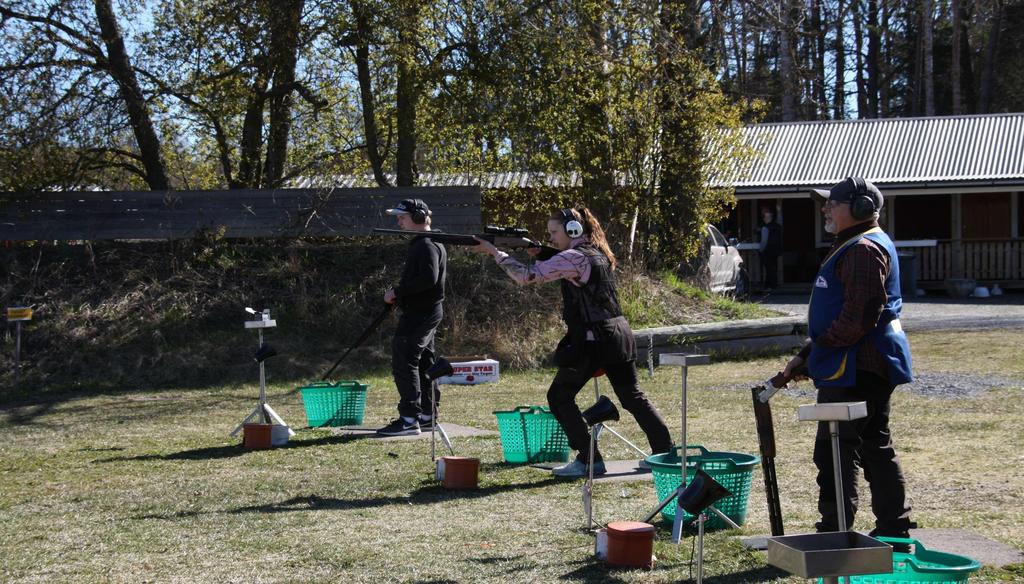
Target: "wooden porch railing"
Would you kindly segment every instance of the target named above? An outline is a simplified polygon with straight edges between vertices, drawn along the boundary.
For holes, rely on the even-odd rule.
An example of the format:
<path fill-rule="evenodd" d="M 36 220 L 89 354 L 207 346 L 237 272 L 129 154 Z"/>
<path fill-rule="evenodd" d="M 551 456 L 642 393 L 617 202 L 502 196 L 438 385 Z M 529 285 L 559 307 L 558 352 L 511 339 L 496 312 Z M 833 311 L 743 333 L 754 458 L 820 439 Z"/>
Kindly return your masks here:
<path fill-rule="evenodd" d="M 962 241 L 961 246 L 963 261 L 963 277 L 985 281 L 1017 281 L 1024 280 L 1024 242 L 1018 240 L 1007 240 Z M 955 252 L 954 242 L 947 240 L 940 240 L 935 247 L 905 248 L 915 252 L 918 257 L 918 280 L 926 282 L 931 281 L 940 281 L 952 277 L 954 272 Z"/>
<path fill-rule="evenodd" d="M 963 277 L 981 281 L 1010 282 L 1024 281 L 1024 239 L 1001 239 L 999 240 L 963 241 L 961 245 L 963 264 Z M 917 282 L 939 283 L 953 276 L 955 259 L 954 242 L 950 240 L 939 240 L 935 246 L 925 247 L 899 247 L 900 251 L 912 251 L 917 255 Z M 741 253 L 752 282 L 760 282 L 761 269 L 757 251 L 742 250 Z"/>

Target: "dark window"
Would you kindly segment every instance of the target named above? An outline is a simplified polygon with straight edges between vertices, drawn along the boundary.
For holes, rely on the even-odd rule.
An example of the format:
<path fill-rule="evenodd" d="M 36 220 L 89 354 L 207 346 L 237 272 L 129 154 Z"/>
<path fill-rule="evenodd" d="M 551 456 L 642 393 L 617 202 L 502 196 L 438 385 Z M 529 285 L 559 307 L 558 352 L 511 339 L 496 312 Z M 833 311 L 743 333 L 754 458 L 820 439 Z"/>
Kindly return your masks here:
<path fill-rule="evenodd" d="M 782 216 L 784 221 L 782 232 L 782 251 L 781 258 L 783 270 L 783 278 L 785 282 L 812 282 L 819 266 L 821 251 L 816 248 L 815 235 L 815 224 L 822 220 L 811 196 L 799 198 L 787 198 L 782 200 Z"/>
<path fill-rule="evenodd" d="M 886 205 L 891 205 L 895 216 L 893 239 L 898 240 L 933 239 L 947 240 L 952 238 L 951 196 L 947 194 L 941 195 L 900 195 L 887 198 Z"/>
<path fill-rule="evenodd" d="M 1010 213 L 1011 209 L 1010 195 L 1006 193 L 975 193 L 962 195 L 963 231 L 963 239 L 1005 239 L 1010 237 L 1011 221 Z"/>

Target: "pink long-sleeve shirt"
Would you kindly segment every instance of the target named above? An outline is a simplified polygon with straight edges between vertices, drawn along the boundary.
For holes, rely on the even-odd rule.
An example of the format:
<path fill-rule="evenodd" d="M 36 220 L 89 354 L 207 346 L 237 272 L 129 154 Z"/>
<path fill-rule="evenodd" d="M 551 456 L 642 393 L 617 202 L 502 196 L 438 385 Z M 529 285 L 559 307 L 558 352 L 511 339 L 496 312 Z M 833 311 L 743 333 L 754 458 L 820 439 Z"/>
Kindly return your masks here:
<path fill-rule="evenodd" d="M 539 261 L 529 265 L 524 264 L 504 252 L 500 251 L 494 256 L 497 263 L 511 279 L 522 285 L 566 279 L 574 285 L 581 286 L 589 280 L 591 269 L 591 265 L 585 255 L 574 248 L 590 240 L 586 237 L 573 240 L 570 249 L 562 251 L 547 260 Z"/>

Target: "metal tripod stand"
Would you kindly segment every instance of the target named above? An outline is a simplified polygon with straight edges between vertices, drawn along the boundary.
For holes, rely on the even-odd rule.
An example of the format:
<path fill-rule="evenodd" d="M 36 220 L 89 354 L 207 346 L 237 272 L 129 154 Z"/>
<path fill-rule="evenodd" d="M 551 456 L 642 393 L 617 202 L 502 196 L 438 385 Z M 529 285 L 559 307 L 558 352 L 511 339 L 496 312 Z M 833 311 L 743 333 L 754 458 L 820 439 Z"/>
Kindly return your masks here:
<path fill-rule="evenodd" d="M 593 448 L 600 435 L 601 431 L 607 431 L 623 442 L 632 449 L 645 458 L 650 454 L 638 447 L 628 439 L 616 431 L 605 422 L 594 425 L 597 430 L 596 435 L 592 432 L 592 441 L 591 448 Z M 601 395 L 598 378 L 596 375 L 593 379 L 595 397 L 595 401 L 600 399 Z"/>
<path fill-rule="evenodd" d="M 606 425 L 608 421 L 614 421 L 619 419 L 619 414 L 613 403 L 601 394 L 598 379 L 599 375 L 595 375 L 593 379 L 595 396 L 595 405 L 583 412 L 583 416 L 590 428 L 590 437 L 587 470 L 587 478 L 582 487 L 582 496 L 586 522 L 586 529 L 592 530 L 594 525 L 593 520 L 593 504 L 592 500 L 594 477 L 594 472 L 593 468 L 596 448 L 601 432 L 607 430 L 645 458 L 648 454 L 612 428 Z"/>
<path fill-rule="evenodd" d="M 253 315 L 260 315 L 258 319 L 245 321 L 245 329 L 256 329 L 258 333 L 258 349 L 255 358 L 259 365 L 259 382 L 260 390 L 258 402 L 253 411 L 231 432 L 229 436 L 236 436 L 246 423 L 253 423 L 276 424 L 287 428 L 288 436 L 294 436 L 295 432 L 289 427 L 267 402 L 266 395 L 266 385 L 265 360 L 276 353 L 267 345 L 263 341 L 263 329 L 276 327 L 276 321 L 271 319 L 269 309 L 265 309 L 259 314 L 254 309 L 246 307 L 246 312 Z"/>
<path fill-rule="evenodd" d="M 437 458 L 436 453 L 436 441 L 438 434 L 452 456 L 455 454 L 452 443 L 447 433 L 440 422 L 436 398 L 439 391 L 439 378 L 451 375 L 454 371 L 453 367 L 447 359 L 440 357 L 435 361 L 433 366 L 427 371 L 426 376 L 431 382 L 431 420 L 432 424 L 431 431 L 431 460 L 436 463 Z"/>

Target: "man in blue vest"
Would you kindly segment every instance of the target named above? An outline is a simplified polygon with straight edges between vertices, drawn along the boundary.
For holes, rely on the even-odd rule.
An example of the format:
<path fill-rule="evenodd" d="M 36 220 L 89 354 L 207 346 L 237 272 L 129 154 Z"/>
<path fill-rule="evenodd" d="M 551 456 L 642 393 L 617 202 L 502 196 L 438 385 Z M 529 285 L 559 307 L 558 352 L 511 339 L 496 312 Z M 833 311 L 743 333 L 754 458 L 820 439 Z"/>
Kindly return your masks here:
<path fill-rule="evenodd" d="M 841 470 L 847 522 L 852 527 L 857 506 L 856 465 L 862 466 L 871 491 L 871 505 L 876 521 L 871 536 L 907 537 L 912 526 L 905 491 L 905 481 L 889 430 L 890 399 L 895 386 L 911 381 L 911 353 L 899 319 L 902 304 L 897 256 L 894 244 L 878 225 L 879 211 L 884 203 L 882 193 L 865 178 L 851 177 L 826 190 L 811 191 L 822 203 L 826 231 L 835 235 L 835 241 L 820 268 L 813 287 L 808 311 L 809 343 L 787 364 L 784 374 L 790 378 L 812 378 L 818 391 L 818 403 L 866 401 L 868 417 L 839 425 Z M 830 436 L 827 422 L 818 426 L 813 458 L 818 470 L 820 520 L 816 525 L 818 532 L 837 531 L 838 525 Z"/>

